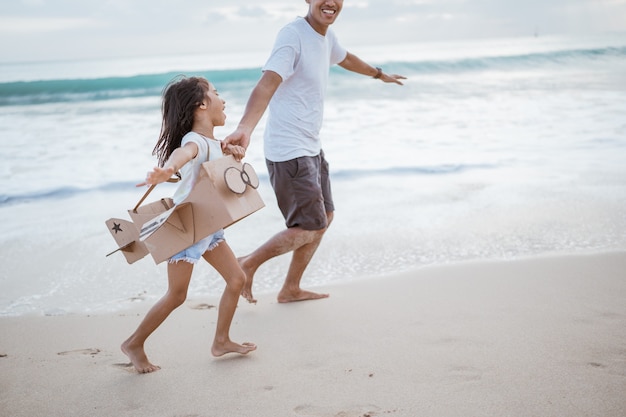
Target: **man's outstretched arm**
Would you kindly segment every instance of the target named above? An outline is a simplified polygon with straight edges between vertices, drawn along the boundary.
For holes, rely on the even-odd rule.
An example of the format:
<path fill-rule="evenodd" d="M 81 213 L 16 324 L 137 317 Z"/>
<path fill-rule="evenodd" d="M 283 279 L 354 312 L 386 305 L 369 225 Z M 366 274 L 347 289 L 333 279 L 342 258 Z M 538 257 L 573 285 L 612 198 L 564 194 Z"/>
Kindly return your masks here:
<path fill-rule="evenodd" d="M 346 58 L 338 64 L 343 68 L 350 71 L 375 78 L 387 83 L 395 83 L 402 86 L 403 84 L 400 80 L 406 79 L 406 77 L 396 74 L 386 74 L 380 68 L 374 67 L 368 64 L 355 55 L 348 52 Z"/>

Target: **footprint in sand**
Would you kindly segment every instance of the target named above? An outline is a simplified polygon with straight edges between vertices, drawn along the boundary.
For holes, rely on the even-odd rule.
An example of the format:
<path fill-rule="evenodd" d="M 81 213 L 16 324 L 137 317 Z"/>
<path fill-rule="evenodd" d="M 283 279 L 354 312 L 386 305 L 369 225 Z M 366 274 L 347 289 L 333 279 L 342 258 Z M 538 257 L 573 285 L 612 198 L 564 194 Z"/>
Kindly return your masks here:
<path fill-rule="evenodd" d="M 206 310 L 215 308 L 215 306 L 213 305 L 208 304 L 204 303 L 199 303 L 201 304 L 197 304 L 190 307 L 191 309 L 200 310 Z"/>
<path fill-rule="evenodd" d="M 467 382 L 471 382 L 481 380 L 483 376 L 480 370 L 470 366 L 454 366 L 450 368 L 450 374 L 451 378 L 457 379 L 461 381 Z"/>
<path fill-rule="evenodd" d="M 606 365 L 603 364 L 598 362 L 589 362 L 588 365 L 589 365 L 596 368 L 606 368 Z"/>
<path fill-rule="evenodd" d="M 371 405 L 357 406 L 352 406 L 343 411 L 338 412 L 330 407 L 322 407 L 310 405 L 302 405 L 295 408 L 294 411 L 298 416 L 321 417 L 372 417 L 379 416 L 390 413 L 387 411 L 381 412 L 379 407 Z"/>
<path fill-rule="evenodd" d="M 131 362 L 127 362 L 129 363 L 115 363 L 111 365 L 122 370 L 126 371 L 130 373 L 136 373 L 136 371 L 134 367 Z"/>
<path fill-rule="evenodd" d="M 140 293 L 135 296 L 129 298 L 128 301 L 133 302 L 141 302 L 145 300 L 147 292 L 145 291 L 141 293 Z"/>
<path fill-rule="evenodd" d="M 59 352 L 56 354 L 61 356 L 68 355 L 72 355 L 76 354 L 89 355 L 94 356 L 101 352 L 100 349 L 94 348 L 89 348 L 85 349 L 79 349 L 67 351 Z"/>

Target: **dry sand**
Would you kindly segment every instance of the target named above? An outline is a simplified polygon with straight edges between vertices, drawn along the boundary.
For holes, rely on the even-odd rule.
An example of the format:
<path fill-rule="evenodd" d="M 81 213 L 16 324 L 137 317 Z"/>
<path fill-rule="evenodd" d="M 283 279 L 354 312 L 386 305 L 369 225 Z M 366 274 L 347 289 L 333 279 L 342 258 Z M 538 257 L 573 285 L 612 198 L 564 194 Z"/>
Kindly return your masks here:
<path fill-rule="evenodd" d="M 135 328 L 149 305 L 111 315 L 84 316 L 0 317 L 0 416 L 63 416 L 272 417 L 295 416 L 354 417 L 481 416 L 581 416 L 626 417 L 626 253 L 548 257 L 506 262 L 477 262 L 422 268 L 406 273 L 351 282 L 316 290 L 331 292 L 330 299 L 284 305 L 275 303 L 275 294 L 260 295 L 258 305 L 248 305 L 241 299 L 230 334 L 235 341 L 254 341 L 260 348 L 247 356 L 210 357 L 210 348 L 215 324 L 217 299 L 191 300 L 175 312 L 148 341 L 147 350 L 151 360 L 163 369 L 147 376 L 134 373 L 118 346 Z"/>

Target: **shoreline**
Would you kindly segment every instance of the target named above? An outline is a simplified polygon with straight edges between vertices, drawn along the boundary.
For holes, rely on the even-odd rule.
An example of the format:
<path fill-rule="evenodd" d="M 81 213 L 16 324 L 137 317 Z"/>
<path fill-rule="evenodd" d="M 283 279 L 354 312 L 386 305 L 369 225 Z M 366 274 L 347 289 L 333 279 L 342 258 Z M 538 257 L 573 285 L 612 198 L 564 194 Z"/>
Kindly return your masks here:
<path fill-rule="evenodd" d="M 338 211 L 334 221 L 306 272 L 303 282 L 304 287 L 319 287 L 374 276 L 384 276 L 401 271 L 460 262 L 525 259 L 546 254 L 583 254 L 626 249 L 624 234 L 626 219 L 622 214 L 623 188 L 609 195 L 607 190 L 594 188 L 582 195 L 571 189 L 560 189 L 546 197 L 541 187 L 517 192 L 518 200 L 503 192 L 504 184 L 485 185 L 478 189 L 473 184 L 481 179 L 463 176 L 453 178 L 410 175 L 411 187 L 389 186 L 383 178 L 354 181 L 335 181 L 334 186 Z M 94 192 L 87 199 L 83 196 L 0 207 L 0 212 L 15 221 L 4 225 L 0 246 L 5 262 L 4 274 L 0 279 L 5 284 L 0 299 L 0 318 L 33 313 L 52 315 L 113 312 L 135 307 L 135 300 L 155 301 L 166 291 L 165 264 L 156 265 L 149 257 L 129 266 L 120 253 L 104 257 L 116 247 L 104 224 L 104 219 L 115 217 L 127 218 L 126 210 L 137 202 L 136 190 L 118 193 Z M 237 256 L 244 256 L 285 226 L 268 184 L 261 191 L 267 207 L 226 229 L 226 239 Z M 261 266 L 255 279 L 255 292 L 264 294 L 279 290 L 290 256 L 274 258 Z M 196 266 L 189 291 L 190 296 L 212 297 L 221 293 L 223 280 L 211 267 L 202 262 Z M 38 256 L 38 262 L 25 262 L 24 248 Z M 373 199 L 369 195 L 374 190 L 386 190 Z M 381 215 L 392 205 L 394 215 Z"/>
<path fill-rule="evenodd" d="M 134 329 L 152 303 L 115 314 L 0 317 L 0 407 L 4 416 L 184 416 L 381 416 L 552 415 L 617 417 L 626 414 L 626 304 L 626 251 L 567 256 L 542 256 L 510 261 L 477 261 L 422 267 L 415 270 L 323 286 L 330 299 L 284 305 L 276 303 L 274 293 L 258 294 L 259 303 L 251 306 L 241 299 L 230 331 L 234 342 L 254 341 L 260 348 L 246 357 L 232 355 L 216 359 L 210 356 L 218 296 L 191 300 L 175 311 L 148 341 L 145 351 L 163 369 L 150 375 L 136 375 L 118 346 Z"/>

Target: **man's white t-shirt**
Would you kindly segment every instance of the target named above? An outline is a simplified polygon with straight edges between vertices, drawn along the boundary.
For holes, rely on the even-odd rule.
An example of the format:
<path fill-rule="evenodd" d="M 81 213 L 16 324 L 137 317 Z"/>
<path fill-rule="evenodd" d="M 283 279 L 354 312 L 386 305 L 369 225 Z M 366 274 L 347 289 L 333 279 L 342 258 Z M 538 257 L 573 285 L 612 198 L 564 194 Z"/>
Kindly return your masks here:
<path fill-rule="evenodd" d="M 315 31 L 304 18 L 299 17 L 281 29 L 277 36 L 272 52 L 262 71 L 274 71 L 282 78 L 282 82 L 269 103 L 269 110 L 264 137 L 264 152 L 267 159 L 274 162 L 281 162 L 304 156 L 315 156 L 320 153 L 321 145 L 319 133 L 322 125 L 324 102 L 330 67 L 344 60 L 347 54 L 346 50 L 340 46 L 333 31 L 329 28 L 325 37 Z"/>

